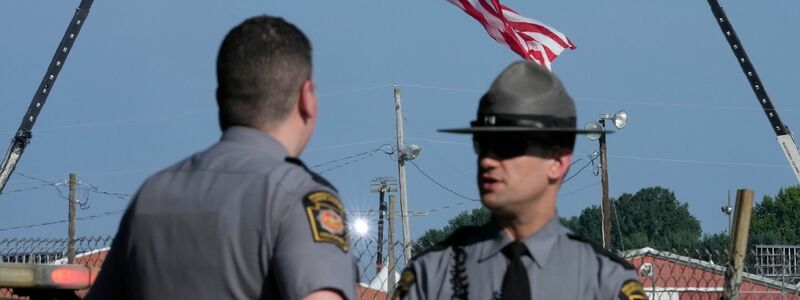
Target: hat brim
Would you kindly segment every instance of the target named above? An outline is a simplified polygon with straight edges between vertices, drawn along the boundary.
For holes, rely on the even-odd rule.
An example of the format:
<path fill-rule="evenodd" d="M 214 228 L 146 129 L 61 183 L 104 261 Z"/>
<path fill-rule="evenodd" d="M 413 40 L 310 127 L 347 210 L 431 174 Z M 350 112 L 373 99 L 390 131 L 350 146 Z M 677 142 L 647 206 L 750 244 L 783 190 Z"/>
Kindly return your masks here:
<path fill-rule="evenodd" d="M 479 127 L 452 128 L 436 130 L 439 132 L 462 134 L 467 134 L 487 132 L 528 132 L 535 133 L 533 132 L 544 133 L 564 133 L 587 134 L 595 133 L 599 134 L 604 132 L 604 130 L 589 130 L 573 128 L 537 128 L 513 126 L 481 126 Z M 615 131 L 605 130 L 605 134 L 610 134 Z"/>

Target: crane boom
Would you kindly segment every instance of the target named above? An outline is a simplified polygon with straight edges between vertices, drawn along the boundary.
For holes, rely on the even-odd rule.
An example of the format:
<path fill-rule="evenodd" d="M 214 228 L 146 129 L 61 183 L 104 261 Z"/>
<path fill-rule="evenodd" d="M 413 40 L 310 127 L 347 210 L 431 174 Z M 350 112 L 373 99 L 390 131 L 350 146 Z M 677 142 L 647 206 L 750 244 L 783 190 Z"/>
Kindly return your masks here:
<path fill-rule="evenodd" d="M 0 194 L 2 192 L 11 175 L 15 169 L 18 162 L 21 156 L 32 137 L 32 129 L 40 113 L 65 62 L 79 33 L 92 5 L 94 0 L 82 0 L 67 28 L 42 80 L 32 99 L 27 111 L 22 120 L 20 125 L 13 138 L 0 167 Z"/>
<path fill-rule="evenodd" d="M 784 152 L 792 170 L 800 183 L 800 154 L 795 141 L 791 133 L 781 120 L 767 93 L 766 89 L 760 79 L 753 65 L 749 59 L 742 44 L 733 28 L 731 23 L 717 0 L 707 0 L 714 16 L 742 69 L 755 95 L 774 131 L 782 151 Z"/>

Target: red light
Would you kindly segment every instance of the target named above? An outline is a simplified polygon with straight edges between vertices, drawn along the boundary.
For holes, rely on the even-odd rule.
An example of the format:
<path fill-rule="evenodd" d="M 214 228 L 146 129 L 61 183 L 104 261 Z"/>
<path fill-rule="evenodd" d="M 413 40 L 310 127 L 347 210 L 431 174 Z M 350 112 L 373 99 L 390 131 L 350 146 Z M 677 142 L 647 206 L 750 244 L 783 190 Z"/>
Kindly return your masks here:
<path fill-rule="evenodd" d="M 89 285 L 90 275 L 90 271 L 86 268 L 57 268 L 52 270 L 50 276 L 51 279 L 54 284 L 64 286 L 85 285 Z"/>

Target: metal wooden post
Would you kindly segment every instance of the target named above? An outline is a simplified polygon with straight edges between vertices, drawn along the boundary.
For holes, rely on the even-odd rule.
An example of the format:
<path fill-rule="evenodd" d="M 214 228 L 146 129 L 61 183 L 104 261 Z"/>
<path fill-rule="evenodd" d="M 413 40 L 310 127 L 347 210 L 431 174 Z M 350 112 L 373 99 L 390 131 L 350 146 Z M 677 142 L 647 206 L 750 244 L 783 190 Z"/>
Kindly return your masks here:
<path fill-rule="evenodd" d="M 602 198 L 601 202 L 602 218 L 602 231 L 603 245 L 605 249 L 610 250 L 612 249 L 611 236 L 611 210 L 609 201 L 608 182 L 608 168 L 605 126 L 605 119 L 601 118 L 599 121 L 603 130 L 599 139 L 601 160 L 600 162 L 601 166 Z"/>
<path fill-rule="evenodd" d="M 754 194 L 752 191 L 744 189 L 737 190 L 734 217 L 734 221 L 729 252 L 730 254 L 725 274 L 724 299 L 734 300 L 739 298 L 739 289 L 741 284 L 743 268 L 743 264 L 747 249 L 747 242 L 751 219 Z"/>
<path fill-rule="evenodd" d="M 394 290 L 395 282 L 397 281 L 395 277 L 396 261 L 395 247 L 396 243 L 395 238 L 395 195 L 389 195 L 389 199 L 387 216 L 388 220 L 388 244 L 387 281 L 387 295 L 392 295 Z"/>
<path fill-rule="evenodd" d="M 394 84 L 394 94 L 396 109 L 397 142 L 397 149 L 399 181 L 401 212 L 401 216 L 403 227 L 403 246 L 404 260 L 407 264 L 410 259 L 411 255 L 411 239 L 410 235 L 407 193 L 406 187 L 405 158 L 402 153 L 404 147 L 403 136 L 403 120 L 402 115 L 400 90 L 398 86 Z"/>
<path fill-rule="evenodd" d="M 75 245 L 76 215 L 76 203 L 77 205 L 76 197 L 77 175 L 73 173 L 69 173 L 69 178 L 68 217 L 68 245 L 67 254 L 68 264 L 73 264 L 75 259 L 76 253 Z"/>

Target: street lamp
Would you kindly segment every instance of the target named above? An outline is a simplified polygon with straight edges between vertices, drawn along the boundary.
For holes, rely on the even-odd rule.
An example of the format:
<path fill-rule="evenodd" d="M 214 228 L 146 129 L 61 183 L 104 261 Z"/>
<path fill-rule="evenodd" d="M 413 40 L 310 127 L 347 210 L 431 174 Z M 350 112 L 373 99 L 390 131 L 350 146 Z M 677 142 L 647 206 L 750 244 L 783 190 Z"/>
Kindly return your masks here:
<path fill-rule="evenodd" d="M 628 118 L 627 114 L 624 110 L 620 110 L 612 116 L 611 114 L 600 114 L 599 120 L 590 122 L 586 124 L 585 129 L 594 131 L 596 132 L 585 134 L 591 140 L 599 140 L 600 152 L 600 167 L 602 170 L 601 183 L 602 181 L 602 200 L 601 204 L 602 210 L 602 230 L 603 244 L 604 248 L 609 250 L 612 248 L 611 239 L 611 219 L 610 205 L 608 197 L 608 177 L 605 121 L 608 120 L 613 121 L 614 127 L 621 129 L 627 125 Z M 596 131 L 600 131 L 598 134 Z"/>

